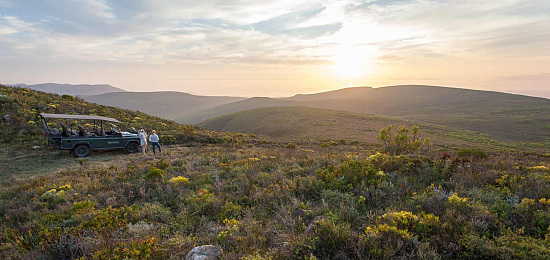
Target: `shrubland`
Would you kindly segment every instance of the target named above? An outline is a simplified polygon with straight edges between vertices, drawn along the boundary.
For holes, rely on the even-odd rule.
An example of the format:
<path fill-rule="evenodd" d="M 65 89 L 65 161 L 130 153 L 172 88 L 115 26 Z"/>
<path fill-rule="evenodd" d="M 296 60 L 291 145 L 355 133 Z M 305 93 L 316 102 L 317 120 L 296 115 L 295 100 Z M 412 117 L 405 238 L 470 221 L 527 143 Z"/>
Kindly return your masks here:
<path fill-rule="evenodd" d="M 39 113 L 51 113 L 93 115 L 111 117 L 121 121 L 120 127 L 126 131 L 133 127 L 150 130 L 154 129 L 161 133 L 164 143 L 171 144 L 196 141 L 209 142 L 221 142 L 222 136 L 217 136 L 215 132 L 208 131 L 191 125 L 184 125 L 178 124 L 173 121 L 151 116 L 141 112 L 123 109 L 90 103 L 78 98 L 68 95 L 60 95 L 31 90 L 26 88 L 10 87 L 0 85 L 0 93 L 4 96 L 0 97 L 0 116 L 9 115 L 9 121 L 0 123 L 0 140 L 4 143 L 39 143 L 42 131 Z M 75 127 L 77 122 L 68 121 L 67 125 Z"/>
<path fill-rule="evenodd" d="M 184 143 L 168 146 L 159 155 L 116 154 L 116 160 L 94 165 L 74 161 L 73 165 L 56 173 L 14 181 L 5 187 L 0 194 L 0 259 L 181 259 L 195 246 L 207 244 L 220 245 L 227 259 L 550 259 L 550 158 L 546 153 L 512 151 L 494 151 L 471 148 L 446 148 L 415 146 L 397 153 L 359 143 L 336 142 L 328 147 L 306 142 L 294 143 L 260 142 L 249 136 L 237 135 L 219 143 L 199 142 L 191 146 Z"/>

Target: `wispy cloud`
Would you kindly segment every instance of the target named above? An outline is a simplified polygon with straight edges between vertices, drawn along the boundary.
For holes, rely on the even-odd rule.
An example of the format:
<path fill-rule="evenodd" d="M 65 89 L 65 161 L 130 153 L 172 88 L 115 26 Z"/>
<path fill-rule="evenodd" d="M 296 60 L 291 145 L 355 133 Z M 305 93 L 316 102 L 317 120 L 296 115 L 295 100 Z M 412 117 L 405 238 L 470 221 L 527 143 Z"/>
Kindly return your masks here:
<path fill-rule="evenodd" d="M 355 52 L 357 57 L 385 66 L 410 62 L 467 60 L 479 62 L 504 58 L 523 59 L 549 57 L 550 53 L 550 15 L 550 1 L 544 0 L 481 1 L 477 0 L 352 0 L 330 1 L 293 0 L 257 1 L 250 0 L 180 1 L 120 0 L 116 1 L 96 0 L 0 0 L 0 63 L 7 64 L 14 61 L 85 62 L 164 64 L 285 64 L 295 66 L 332 64 L 336 58 Z"/>

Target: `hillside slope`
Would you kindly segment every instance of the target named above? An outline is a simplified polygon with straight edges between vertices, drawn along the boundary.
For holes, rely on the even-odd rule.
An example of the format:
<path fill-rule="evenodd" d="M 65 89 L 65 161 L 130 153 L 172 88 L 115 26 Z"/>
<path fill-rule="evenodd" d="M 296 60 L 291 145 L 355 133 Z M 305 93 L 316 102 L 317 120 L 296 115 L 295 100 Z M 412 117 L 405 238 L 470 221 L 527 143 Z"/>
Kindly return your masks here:
<path fill-rule="evenodd" d="M 71 84 L 44 83 L 42 84 L 36 84 L 32 85 L 22 84 L 16 84 L 16 86 L 27 88 L 38 91 L 41 91 L 49 93 L 53 93 L 62 95 L 65 94 L 74 96 L 93 95 L 116 92 L 125 92 L 125 90 L 111 86 L 112 85 L 102 84 L 91 85 L 89 84 L 79 84 L 75 85 Z"/>
<path fill-rule="evenodd" d="M 47 172 L 56 172 L 52 169 L 63 169 L 67 163 L 74 163 L 74 158 L 53 148 L 48 150 L 38 115 L 40 113 L 57 113 L 97 115 L 115 118 L 121 121 L 119 125 L 123 131 L 133 127 L 137 129 L 145 127 L 148 131 L 156 129 L 163 144 L 190 143 L 213 143 L 231 139 L 231 137 L 202 129 L 191 125 L 182 125 L 172 121 L 153 116 L 140 112 L 89 103 L 77 98 L 30 90 L 25 88 L 9 87 L 0 85 L 0 137 L 0 183 L 5 175 L 19 173 L 11 176 L 21 176 L 28 173 Z M 9 115 L 9 120 L 4 122 L 3 115 Z M 109 160 L 110 156 L 106 156 L 104 160 Z M 68 126 L 73 122 L 65 122 Z M 57 163 L 51 163 L 52 159 Z"/>
<path fill-rule="evenodd" d="M 194 124 L 216 117 L 221 115 L 225 115 L 230 113 L 252 109 L 264 107 L 281 106 L 298 106 L 302 103 L 295 101 L 285 100 L 263 97 L 255 97 L 231 103 L 226 104 L 203 110 L 197 112 L 192 114 L 185 113 L 184 115 L 174 118 L 175 121 L 180 122 L 184 122 Z"/>
<path fill-rule="evenodd" d="M 296 105 L 327 109 L 400 117 L 410 120 L 446 126 L 488 134 L 493 138 L 503 141 L 518 142 L 541 142 L 550 143 L 550 100 L 546 99 L 495 92 L 442 87 L 410 85 L 412 86 L 396 86 L 377 88 L 351 88 L 309 95 L 299 95 L 284 99 L 270 99 L 263 103 L 257 100 L 251 105 L 247 102 L 229 104 L 210 109 L 208 115 L 200 118 L 206 119 L 232 112 L 241 111 L 258 107 Z M 199 111 L 197 115 L 203 115 L 205 111 Z"/>
<path fill-rule="evenodd" d="M 288 107 L 270 107 L 247 110 L 233 113 L 208 120 L 198 125 L 214 131 L 240 132 L 244 133 L 265 135 L 278 138 L 304 140 L 321 140 L 328 139 L 337 140 L 358 141 L 370 143 L 378 143 L 377 137 L 379 130 L 384 128 L 388 125 L 417 125 L 421 127 L 423 133 L 435 143 L 439 145 L 455 145 L 486 146 L 494 149 L 508 147 L 513 145 L 495 140 L 484 134 L 442 126 L 429 124 L 420 124 L 398 118 L 360 113 L 304 107 Z"/>
<path fill-rule="evenodd" d="M 86 101 L 104 105 L 113 106 L 144 112 L 148 114 L 154 115 L 173 120 L 178 118 L 181 114 L 192 115 L 197 111 L 206 109 L 245 99 L 238 97 L 214 96 L 198 96 L 180 92 L 167 91 L 161 92 L 128 92 L 110 93 L 83 97 Z M 181 119 L 177 122 L 184 122 Z"/>

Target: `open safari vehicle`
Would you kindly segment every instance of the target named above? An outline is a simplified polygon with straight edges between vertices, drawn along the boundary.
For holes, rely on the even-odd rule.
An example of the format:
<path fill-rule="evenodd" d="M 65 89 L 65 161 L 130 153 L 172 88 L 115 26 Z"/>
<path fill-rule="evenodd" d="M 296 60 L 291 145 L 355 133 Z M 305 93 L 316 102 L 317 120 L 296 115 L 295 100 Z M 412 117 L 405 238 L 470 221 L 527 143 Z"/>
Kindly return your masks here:
<path fill-rule="evenodd" d="M 90 150 L 105 149 L 126 149 L 127 152 L 134 153 L 138 151 L 140 140 L 136 133 L 123 132 L 113 123 L 121 123 L 117 119 L 106 117 L 91 115 L 78 115 L 41 113 L 40 115 L 43 127 L 48 137 L 48 144 L 63 150 L 69 150 L 73 152 L 76 157 L 85 157 L 89 154 Z M 76 128 L 76 130 L 72 130 L 71 126 Z M 51 122 L 55 120 L 58 124 Z M 86 121 L 90 123 L 81 124 Z M 59 127 L 49 127 L 57 125 Z"/>

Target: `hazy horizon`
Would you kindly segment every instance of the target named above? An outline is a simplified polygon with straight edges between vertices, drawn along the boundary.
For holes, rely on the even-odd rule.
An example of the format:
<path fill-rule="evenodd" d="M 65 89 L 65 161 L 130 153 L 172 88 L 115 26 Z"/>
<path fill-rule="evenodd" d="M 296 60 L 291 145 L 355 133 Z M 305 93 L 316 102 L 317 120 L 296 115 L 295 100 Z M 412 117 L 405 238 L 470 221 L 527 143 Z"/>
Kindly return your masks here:
<path fill-rule="evenodd" d="M 19 86 L 23 85 L 30 86 L 44 84 L 48 84 L 71 85 L 75 86 L 82 85 L 88 85 L 92 86 L 101 85 L 107 85 L 118 88 L 126 92 L 135 93 L 142 93 L 165 92 L 178 92 L 198 96 L 212 96 L 210 97 L 219 96 L 235 97 L 248 98 L 289 98 L 298 95 L 318 94 L 319 93 L 341 90 L 352 88 L 379 88 L 401 86 L 426 86 L 433 87 L 452 88 L 470 90 L 491 91 L 504 93 L 518 95 L 550 99 L 550 95 L 546 97 L 545 96 L 516 93 L 508 91 L 491 90 L 483 89 L 468 88 L 447 86 L 429 85 L 414 84 L 392 85 L 376 87 L 366 86 L 350 86 L 350 85 L 343 87 L 324 91 L 312 92 L 299 92 L 285 96 L 268 96 L 264 95 L 248 96 L 227 95 L 205 94 L 196 93 L 177 90 L 150 90 L 140 91 L 128 90 L 115 86 L 106 83 L 90 84 L 84 83 L 80 84 L 60 83 L 47 82 L 47 83 L 28 84 L 24 83 L 9 84 L 5 83 L 0 83 L 5 85 L 12 86 Z"/>
<path fill-rule="evenodd" d="M 425 0 L 403 1 L 390 0 L 380 1 L 312 1 L 308 0 L 259 2 L 255 1 L 145 1 L 72 0 L 36 1 L 0 0 L 0 82 L 6 84 L 36 84 L 50 82 L 73 84 L 107 84 L 129 91 L 177 91 L 200 95 L 289 97 L 293 95 L 328 91 L 352 86 L 429 85 L 487 90 L 550 98 L 550 2 L 542 0 L 478 1 L 429 1 Z"/>

